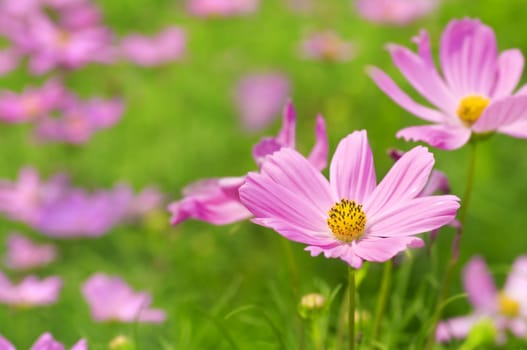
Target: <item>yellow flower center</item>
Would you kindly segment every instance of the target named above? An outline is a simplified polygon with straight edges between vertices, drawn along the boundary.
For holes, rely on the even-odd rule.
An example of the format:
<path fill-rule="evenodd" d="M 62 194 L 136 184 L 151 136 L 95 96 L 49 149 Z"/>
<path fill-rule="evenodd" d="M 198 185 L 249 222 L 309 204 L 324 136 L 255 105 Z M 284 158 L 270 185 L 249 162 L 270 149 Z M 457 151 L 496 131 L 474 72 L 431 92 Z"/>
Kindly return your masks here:
<path fill-rule="evenodd" d="M 363 235 L 366 223 L 366 216 L 360 204 L 356 204 L 355 201 L 343 199 L 337 203 L 329 210 L 328 215 L 327 223 L 333 234 L 338 240 L 345 242 L 350 242 L 359 238 Z"/>
<path fill-rule="evenodd" d="M 498 298 L 499 310 L 501 314 L 507 317 L 511 318 L 515 318 L 519 316 L 520 309 L 520 305 L 519 302 L 514 299 L 511 298 L 504 293 L 503 292 L 499 294 Z"/>
<path fill-rule="evenodd" d="M 64 30 L 59 30 L 55 38 L 55 43 L 57 47 L 62 48 L 66 47 L 69 43 L 71 39 L 71 37 L 70 33 Z"/>
<path fill-rule="evenodd" d="M 490 102 L 490 99 L 482 96 L 476 95 L 468 95 L 462 99 L 458 107 L 457 112 L 458 116 L 465 125 L 470 126 L 476 122 L 479 118 Z"/>

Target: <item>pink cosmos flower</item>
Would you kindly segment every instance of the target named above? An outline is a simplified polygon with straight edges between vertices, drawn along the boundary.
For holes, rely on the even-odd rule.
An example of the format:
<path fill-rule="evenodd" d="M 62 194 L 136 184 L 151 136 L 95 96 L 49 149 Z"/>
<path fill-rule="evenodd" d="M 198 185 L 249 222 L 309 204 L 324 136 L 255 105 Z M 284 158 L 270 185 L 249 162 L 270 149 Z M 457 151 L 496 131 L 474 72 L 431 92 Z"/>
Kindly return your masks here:
<path fill-rule="evenodd" d="M 61 83 L 57 80 L 52 79 L 48 81 L 40 88 L 29 88 L 19 94 L 8 91 L 0 92 L 0 120 L 9 123 L 21 123 L 35 120 L 47 114 L 60 105 L 65 95 L 65 90 Z"/>
<path fill-rule="evenodd" d="M 321 60 L 345 62 L 351 59 L 355 56 L 355 50 L 354 45 L 350 42 L 345 41 L 333 31 L 324 31 L 313 34 L 302 42 L 301 47 L 301 53 L 305 58 L 315 60 Z"/>
<path fill-rule="evenodd" d="M 259 0 L 188 0 L 188 10 L 190 14 L 199 17 L 225 17 L 249 14 L 255 12 L 258 8 L 259 4 Z"/>
<path fill-rule="evenodd" d="M 372 22 L 377 23 L 400 25 L 405 25 L 410 23 L 433 12 L 436 8 L 439 2 L 438 0 L 356 0 L 355 6 L 359 14 L 364 18 Z"/>
<path fill-rule="evenodd" d="M 147 37 L 137 34 L 129 35 L 122 40 L 121 47 L 122 55 L 127 59 L 138 65 L 145 66 L 154 66 L 159 65 L 173 61 L 179 60 L 185 52 L 186 42 L 186 34 L 180 27 L 169 27 L 154 37 Z"/>
<path fill-rule="evenodd" d="M 12 71 L 17 68 L 20 60 L 20 55 L 16 49 L 12 48 L 8 48 L 0 51 L 0 77 Z"/>
<path fill-rule="evenodd" d="M 377 186 L 372 154 L 368 143 L 366 131 L 357 131 L 344 138 L 339 144 L 331 162 L 329 183 L 310 162 L 293 149 L 285 148 L 267 157 L 259 173 L 250 173 L 239 192 L 242 203 L 255 215 L 253 222 L 273 229 L 288 239 L 309 245 L 306 249 L 314 256 L 323 253 L 327 257 L 342 259 L 354 268 L 360 268 L 364 260 L 382 262 L 391 258 L 408 247 L 422 247 L 424 243 L 416 234 L 436 229 L 452 221 L 459 206 L 458 197 L 449 195 L 419 196 L 426 184 L 434 163 L 433 155 L 423 147 L 416 147 L 403 155 L 394 165 L 382 181 Z"/>
<path fill-rule="evenodd" d="M 29 269 L 46 265 L 56 259 L 57 252 L 54 246 L 50 244 L 38 245 L 33 243 L 31 240 L 20 234 L 14 233 L 8 236 L 7 241 L 7 251 L 5 259 L 5 263 L 9 268 L 18 270 Z"/>
<path fill-rule="evenodd" d="M 99 322 L 110 321 L 159 323 L 164 322 L 166 318 L 165 312 L 158 309 L 149 309 L 153 298 L 147 293 L 143 292 L 135 293 L 120 277 L 112 277 L 99 273 L 90 277 L 82 286 L 82 292 L 84 297 L 90 306 L 92 317 Z"/>
<path fill-rule="evenodd" d="M 116 124 L 122 116 L 124 111 L 124 105 L 121 99 L 116 98 L 109 100 L 104 100 L 99 98 L 95 98 L 85 101 L 80 100 L 74 96 L 66 106 L 62 108 L 62 114 L 59 118 L 50 116 L 39 120 L 36 132 L 38 138 L 42 140 L 65 142 L 73 144 L 81 144 L 89 141 L 93 134 L 100 130 L 109 128 Z"/>
<path fill-rule="evenodd" d="M 240 201 L 238 190 L 245 181 L 245 176 L 240 177 L 218 178 L 197 181 L 183 189 L 183 199 L 173 203 L 167 208 L 172 212 L 171 224 L 176 225 L 190 218 L 201 220 L 217 225 L 228 224 L 249 218 L 251 214 Z M 284 110 L 282 127 L 277 137 L 269 138 L 264 138 L 253 148 L 253 156 L 257 164 L 261 165 L 265 157 L 282 148 L 294 148 L 296 135 L 295 129 L 296 121 L 296 114 L 293 106 L 290 101 Z M 325 168 L 327 162 L 328 144 L 324 120 L 318 115 L 316 127 L 316 142 L 309 156 L 309 161 L 319 170 Z"/>
<path fill-rule="evenodd" d="M 527 256 L 519 256 L 514 263 L 503 290 L 498 292 L 485 262 L 481 257 L 472 258 L 467 264 L 463 273 L 463 284 L 469 300 L 474 308 L 474 312 L 467 316 L 454 318 L 441 322 L 436 329 L 436 340 L 443 342 L 456 338 L 458 339 L 466 337 L 474 326 L 483 320 L 491 321 L 498 332 L 496 341 L 501 344 L 505 342 L 507 329 L 520 338 L 524 338 L 527 334 Z"/>
<path fill-rule="evenodd" d="M 277 73 L 264 73 L 260 74 L 251 74 L 246 76 L 238 82 L 235 94 L 235 102 L 242 124 L 246 130 L 252 132 L 260 130 L 268 126 L 279 114 L 280 110 L 286 101 L 290 93 L 290 82 L 284 75 Z"/>
<path fill-rule="evenodd" d="M 458 148 L 467 143 L 473 134 L 486 134 L 497 132 L 520 138 L 527 138 L 527 96 L 522 96 L 527 90 L 523 88 L 515 94 L 513 92 L 522 74 L 524 59 L 520 51 L 516 49 L 510 49 L 498 54 L 494 33 L 491 28 L 474 19 L 452 20 L 442 35 L 440 50 L 440 64 L 443 72 L 443 76 L 436 70 L 431 54 L 428 32 L 422 31 L 414 40 L 418 46 L 417 55 L 404 47 L 392 44 L 387 47 L 395 64 L 414 88 L 435 107 L 431 108 L 416 102 L 396 85 L 393 80 L 382 71 L 374 67 L 369 70 L 369 74 L 382 91 L 402 107 L 416 116 L 433 124 L 406 128 L 399 131 L 396 136 L 409 140 L 422 141 L 439 148 L 449 150 Z"/>
<path fill-rule="evenodd" d="M 5 275 L 0 272 L 0 303 L 21 307 L 28 307 L 53 304 L 57 301 L 62 285 L 62 281 L 60 277 L 53 276 L 40 280 L 35 276 L 30 276 L 21 281 L 20 284 L 16 285 L 10 282 Z"/>
<path fill-rule="evenodd" d="M 63 344 L 55 340 L 50 333 L 44 333 L 39 337 L 29 350 L 64 350 L 65 348 Z M 0 335 L 0 350 L 16 350 L 16 348 L 6 339 Z M 72 346 L 71 350 L 86 350 L 88 349 L 86 340 L 81 338 L 76 344 Z"/>

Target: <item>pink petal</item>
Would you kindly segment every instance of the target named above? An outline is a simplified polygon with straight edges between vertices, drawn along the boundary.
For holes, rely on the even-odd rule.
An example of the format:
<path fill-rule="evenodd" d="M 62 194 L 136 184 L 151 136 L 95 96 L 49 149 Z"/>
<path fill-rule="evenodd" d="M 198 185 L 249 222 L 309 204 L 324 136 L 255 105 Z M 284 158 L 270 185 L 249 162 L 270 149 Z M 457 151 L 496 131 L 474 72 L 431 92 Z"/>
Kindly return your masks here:
<path fill-rule="evenodd" d="M 520 120 L 513 123 L 503 126 L 498 127 L 498 132 L 514 137 L 519 138 L 527 138 L 527 120 Z"/>
<path fill-rule="evenodd" d="M 428 62 L 424 62 L 422 58 L 404 47 L 398 45 L 390 44 L 388 48 L 395 65 L 414 88 L 424 97 L 438 108 L 449 114 L 456 110 L 457 106 L 456 101 L 433 66 Z"/>
<path fill-rule="evenodd" d="M 390 210 L 392 206 L 409 199 L 415 198 L 422 190 L 426 184 L 434 163 L 434 156 L 424 147 L 418 146 L 404 154 L 392 167 L 389 172 L 366 200 L 364 204 L 364 209 L 369 219 L 386 209 Z"/>
<path fill-rule="evenodd" d="M 296 127 L 296 112 L 291 100 L 289 100 L 284 108 L 283 115 L 282 126 L 277 136 L 278 142 L 287 147 L 293 148 L 295 147 Z"/>
<path fill-rule="evenodd" d="M 315 144 L 310 153 L 308 157 L 309 162 L 318 170 L 323 170 L 327 165 L 329 144 L 326 129 L 325 122 L 322 116 L 318 115 L 316 120 L 315 139 Z"/>
<path fill-rule="evenodd" d="M 80 339 L 79 341 L 72 346 L 71 350 L 88 350 L 88 348 L 87 341 L 84 339 Z"/>
<path fill-rule="evenodd" d="M 427 183 L 423 190 L 420 194 L 421 197 L 428 196 L 432 195 L 437 192 L 444 194 L 450 193 L 450 187 L 448 178 L 445 173 L 437 170 L 433 170 Z"/>
<path fill-rule="evenodd" d="M 366 71 L 378 87 L 396 103 L 409 112 L 422 119 L 433 122 L 441 122 L 445 120 L 445 116 L 436 110 L 424 106 L 415 102 L 412 98 L 399 88 L 395 82 L 385 73 L 381 70 L 375 67 L 369 67 Z"/>
<path fill-rule="evenodd" d="M 384 262 L 392 258 L 397 254 L 407 249 L 408 247 L 413 248 L 419 248 L 424 246 L 424 242 L 420 238 L 414 237 L 392 237 L 386 238 L 368 237 L 355 243 L 354 249 L 355 253 L 364 260 L 375 262 Z"/>
<path fill-rule="evenodd" d="M 326 247 L 314 246 L 309 246 L 304 249 L 310 252 L 312 256 L 317 256 L 322 253 L 323 253 L 326 258 L 339 258 L 347 263 L 354 268 L 357 269 L 361 268 L 363 263 L 363 259 L 356 254 L 351 244 L 338 244 Z"/>
<path fill-rule="evenodd" d="M 472 130 L 478 133 L 492 132 L 503 126 L 509 125 L 518 121 L 527 119 L 527 96 L 523 95 L 518 96 L 513 96 L 504 98 L 491 104 L 486 108 L 481 116 L 472 127 Z"/>
<path fill-rule="evenodd" d="M 376 186 L 376 178 L 372 153 L 368 141 L 366 131 L 356 131 L 341 140 L 333 156 L 330 169 L 330 182 L 334 192 L 339 199 L 350 199 L 362 204 L 365 199 L 369 196 Z"/>
<path fill-rule="evenodd" d="M 444 342 L 448 341 L 452 339 L 460 339 L 464 338 L 468 335 L 475 324 L 481 320 L 481 318 L 475 315 L 469 315 L 469 316 L 453 318 L 439 323 L 436 330 L 436 340 L 439 342 Z"/>
<path fill-rule="evenodd" d="M 514 335 L 518 338 L 524 338 L 527 334 L 527 323 L 525 319 L 519 318 L 515 318 L 517 319 L 510 320 L 510 322 L 508 325 L 508 327 Z"/>
<path fill-rule="evenodd" d="M 471 134 L 470 129 L 459 126 L 441 125 L 437 124 L 435 125 L 429 125 L 417 126 L 405 128 L 397 132 L 396 136 L 399 138 L 403 138 L 407 141 L 423 141 L 431 146 L 446 150 L 453 150 L 462 147 L 470 138 Z"/>
<path fill-rule="evenodd" d="M 497 307 L 498 294 L 492 277 L 489 272 L 485 261 L 480 257 L 473 257 L 466 265 L 463 271 L 463 282 L 464 288 L 468 295 L 468 298 L 474 306 L 476 310 L 487 311 L 495 311 Z"/>
<path fill-rule="evenodd" d="M 510 95 L 521 79 L 524 65 L 524 57 L 520 50 L 516 49 L 511 49 L 502 52 L 499 56 L 498 61 L 498 74 L 496 84 L 492 93 L 492 98 L 496 99 Z"/>
<path fill-rule="evenodd" d="M 517 301 L 519 301 L 522 306 L 521 313 L 522 315 L 527 316 L 527 256 L 524 255 L 517 258 L 514 263 L 511 271 L 507 279 L 504 290 L 505 294 L 509 297 Z"/>
<path fill-rule="evenodd" d="M 375 215 L 370 215 L 366 210 L 367 220 L 366 232 L 369 236 L 384 237 L 395 237 L 408 236 L 437 229 L 451 222 L 455 218 L 457 210 L 459 207 L 459 198 L 452 195 L 434 195 L 436 196 L 421 197 L 398 203 L 394 203 L 394 207 L 385 209 L 379 212 Z"/>
<path fill-rule="evenodd" d="M 451 21 L 443 33 L 440 46 L 440 61 L 446 81 L 456 96 L 462 96 L 470 94 L 478 94 L 486 96 L 490 96 L 495 82 L 498 65 L 497 60 L 498 55 L 494 33 L 491 28 L 483 24 L 479 20 L 467 19 L 455 20 Z"/>
<path fill-rule="evenodd" d="M 16 349 L 7 339 L 0 335 L 0 350 L 16 350 Z"/>

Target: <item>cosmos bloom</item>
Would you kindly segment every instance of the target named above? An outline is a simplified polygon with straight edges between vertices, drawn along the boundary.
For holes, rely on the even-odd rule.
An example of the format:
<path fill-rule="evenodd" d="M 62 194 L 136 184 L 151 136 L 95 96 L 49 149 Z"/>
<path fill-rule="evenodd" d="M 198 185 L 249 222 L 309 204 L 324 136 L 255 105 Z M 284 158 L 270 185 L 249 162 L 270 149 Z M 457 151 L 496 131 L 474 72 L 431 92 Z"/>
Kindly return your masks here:
<path fill-rule="evenodd" d="M 137 34 L 133 34 L 126 37 L 121 41 L 120 49 L 124 58 L 129 60 L 138 65 L 145 66 L 156 66 L 181 59 L 186 47 L 186 34 L 180 27 L 168 27 L 156 36 L 152 37 L 147 37 Z"/>
<path fill-rule="evenodd" d="M 478 323 L 486 320 L 492 322 L 497 331 L 497 343 L 505 343 L 507 330 L 517 337 L 524 338 L 527 334 L 527 256 L 520 256 L 515 261 L 502 291 L 497 291 L 496 287 L 485 262 L 481 257 L 474 257 L 467 264 L 463 272 L 463 284 L 469 300 L 474 308 L 474 312 L 467 316 L 454 318 L 441 322 L 436 329 L 436 339 L 441 342 L 457 339 L 465 338 Z"/>
<path fill-rule="evenodd" d="M 57 252 L 54 246 L 50 244 L 37 245 L 21 234 L 13 233 L 8 236 L 6 245 L 7 247 L 7 251 L 5 259 L 6 266 L 12 269 L 22 270 L 25 269 L 29 269 L 46 265 L 56 259 Z"/>
<path fill-rule="evenodd" d="M 54 304 L 57 300 L 62 286 L 62 281 L 60 277 L 53 276 L 40 280 L 35 276 L 30 276 L 25 278 L 18 284 L 14 284 L 8 280 L 8 278 L 0 272 L 0 303 L 18 307 L 29 307 Z"/>
<path fill-rule="evenodd" d="M 64 350 L 65 348 L 63 344 L 55 340 L 50 333 L 44 333 L 34 343 L 29 350 Z M 0 335 L 0 350 L 16 350 L 16 348 L 6 339 Z M 86 350 L 88 349 L 86 340 L 81 338 L 76 344 L 71 347 L 71 350 Z"/>
<path fill-rule="evenodd" d="M 396 135 L 407 140 L 422 141 L 439 148 L 449 150 L 458 148 L 467 143 L 473 134 L 486 134 L 497 132 L 520 138 L 527 138 L 527 96 L 521 96 L 527 91 L 524 87 L 514 95 L 513 91 L 521 78 L 524 62 L 523 56 L 518 49 L 510 49 L 498 54 L 494 32 L 491 28 L 474 19 L 452 20 L 442 35 L 440 49 L 440 65 L 443 72 L 443 76 L 436 70 L 431 54 L 428 32 L 422 31 L 414 40 L 418 46 L 417 54 L 402 46 L 392 44 L 387 47 L 394 63 L 414 88 L 435 107 L 431 108 L 416 102 L 396 85 L 394 81 L 378 68 L 370 68 L 369 74 L 382 91 L 403 108 L 420 118 L 434 124 L 410 127 L 400 130 Z"/>
<path fill-rule="evenodd" d="M 36 136 L 41 140 L 70 143 L 73 144 L 82 144 L 90 140 L 93 134 L 100 130 L 109 128 L 116 124 L 122 117 L 124 110 L 124 106 L 123 101 L 117 98 L 106 100 L 95 98 L 85 101 L 72 97 L 68 103 L 62 108 L 60 117 L 54 117 L 50 116 L 40 119 L 37 124 Z"/>
<path fill-rule="evenodd" d="M 345 41 L 332 31 L 325 31 L 319 32 L 313 34 L 303 41 L 301 45 L 301 52 L 304 57 L 308 59 L 345 62 L 351 59 L 355 56 L 355 50 L 354 45 L 350 42 Z"/>
<path fill-rule="evenodd" d="M 235 93 L 235 102 L 243 127 L 250 132 L 258 131 L 268 126 L 279 114 L 280 110 L 286 101 L 290 93 L 290 83 L 286 76 L 279 73 L 261 73 L 247 75 L 238 82 Z"/>
<path fill-rule="evenodd" d="M 164 322 L 166 318 L 165 312 L 158 309 L 151 309 L 150 305 L 152 301 L 151 296 L 147 293 L 143 292 L 135 293 L 120 277 L 112 277 L 99 273 L 90 277 L 82 286 L 82 292 L 84 297 L 90 306 L 92 317 L 99 322 L 110 321 L 159 323 Z"/>
<path fill-rule="evenodd" d="M 38 88 L 29 88 L 19 94 L 8 91 L 0 92 L 0 120 L 9 123 L 21 123 L 36 120 L 46 115 L 60 105 L 65 95 L 65 90 L 61 83 L 57 80 L 52 79 L 48 81 L 42 86 Z"/>
<path fill-rule="evenodd" d="M 238 191 L 245 180 L 245 176 L 240 177 L 218 178 L 197 181 L 183 189 L 183 199 L 171 204 L 168 209 L 172 214 L 171 223 L 175 225 L 190 218 L 196 219 L 219 225 L 228 224 L 248 218 L 252 215 L 240 201 Z M 284 110 L 282 128 L 276 137 L 265 137 L 253 149 L 253 156 L 257 164 L 261 165 L 265 157 L 282 148 L 294 148 L 296 135 L 296 115 L 293 105 L 289 101 Z M 324 120 L 318 115 L 316 127 L 316 142 L 309 156 L 309 161 L 319 170 L 325 168 L 327 162 L 328 144 Z"/>
<path fill-rule="evenodd" d="M 419 196 L 427 182 L 434 163 L 433 155 L 423 147 L 416 147 L 403 155 L 394 165 L 381 182 L 377 185 L 373 159 L 365 131 L 357 131 L 344 138 L 339 144 L 331 162 L 329 183 L 310 162 L 293 149 L 285 148 L 267 157 L 259 173 L 250 173 L 239 192 L 242 203 L 255 215 L 253 222 L 273 229 L 288 239 L 309 245 L 306 249 L 314 256 L 323 253 L 327 257 L 342 259 L 354 268 L 360 268 L 364 260 L 378 262 L 386 261 L 408 247 L 421 247 L 425 244 L 416 234 L 433 230 L 452 221 L 459 206 L 458 197 L 449 195 Z"/>
<path fill-rule="evenodd" d="M 405 25 L 429 14 L 435 10 L 440 0 L 356 0 L 355 6 L 359 14 L 364 18 L 375 23 L 379 23 L 397 25 Z"/>
<path fill-rule="evenodd" d="M 199 17 L 225 17 L 249 14 L 256 11 L 259 5 L 259 0 L 188 0 L 188 10 L 190 14 Z"/>

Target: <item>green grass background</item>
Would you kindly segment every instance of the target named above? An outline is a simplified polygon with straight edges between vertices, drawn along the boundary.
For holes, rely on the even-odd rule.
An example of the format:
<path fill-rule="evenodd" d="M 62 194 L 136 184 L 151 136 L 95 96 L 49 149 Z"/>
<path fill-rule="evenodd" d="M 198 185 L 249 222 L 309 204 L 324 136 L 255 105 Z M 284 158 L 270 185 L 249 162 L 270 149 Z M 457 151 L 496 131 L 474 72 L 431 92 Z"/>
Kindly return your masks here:
<path fill-rule="evenodd" d="M 91 66 L 69 75 L 67 84 L 83 96 L 122 94 L 128 104 L 124 118 L 116 127 L 98 134 L 85 146 L 36 145 L 29 137 L 30 127 L 5 125 L 0 128 L 0 177 L 14 179 L 21 166 L 32 165 L 47 177 L 58 171 L 69 171 L 75 184 L 89 188 L 109 187 L 119 180 L 126 180 L 137 189 L 156 183 L 171 199 L 179 199 L 182 186 L 199 178 L 241 175 L 254 168 L 250 147 L 262 136 L 275 134 L 279 121 L 261 134 L 243 134 L 233 104 L 233 89 L 237 80 L 248 72 L 275 70 L 283 72 L 292 80 L 292 97 L 299 113 L 298 131 L 299 149 L 306 152 L 313 143 L 314 116 L 319 112 L 326 117 L 332 152 L 339 139 L 356 129 L 367 129 L 376 161 L 377 174 L 380 179 L 391 165 L 385 150 L 391 146 L 407 150 L 413 145 L 394 138 L 397 130 L 419 121 L 390 101 L 364 74 L 368 63 L 381 67 L 405 88 L 410 88 L 393 66 L 383 45 L 388 42 L 410 45 L 410 38 L 422 27 L 431 33 L 433 49 L 437 52 L 440 33 L 451 18 L 478 17 L 495 29 L 500 49 L 517 47 L 527 52 L 524 17 L 525 3 L 521 0 L 447 0 L 434 15 L 404 28 L 374 25 L 359 18 L 348 1 L 318 0 L 316 11 L 308 14 L 293 14 L 281 0 L 263 0 L 259 13 L 245 17 L 209 21 L 188 17 L 182 1 L 154 0 L 100 0 L 107 24 L 121 36 L 131 32 L 155 33 L 168 25 L 182 25 L 189 35 L 188 52 L 184 61 L 150 70 L 123 63 L 113 66 Z M 29 310 L 14 310 L 0 305 L 0 333 L 24 350 L 45 330 L 67 344 L 86 336 L 92 349 L 106 349 L 109 341 L 120 333 L 134 339 L 138 349 L 245 349 L 310 349 L 309 328 L 295 316 L 299 293 L 333 290 L 346 282 L 346 265 L 339 260 L 310 257 L 300 244 L 290 243 L 297 270 L 296 285 L 288 267 L 287 244 L 279 235 L 247 222 L 221 227 L 191 221 L 174 228 L 151 225 L 118 228 L 99 239 L 79 239 L 56 242 L 60 249 L 60 260 L 36 274 L 40 275 L 59 274 L 66 282 L 57 305 Z M 474 192 L 462 243 L 461 264 L 476 253 L 488 259 L 501 284 L 514 257 L 526 253 L 527 141 L 497 135 L 480 146 Z M 380 349 L 418 349 L 417 344 L 433 308 L 435 297 L 449 254 L 454 230 L 444 229 L 429 255 L 426 248 L 414 251 L 395 268 L 390 302 L 379 345 Z M 169 320 L 161 325 L 98 324 L 90 319 L 88 307 L 80 295 L 80 285 L 88 276 L 97 271 L 120 275 L 137 289 L 153 293 L 153 305 L 167 310 Z M 304 34 L 317 29 L 333 29 L 357 44 L 358 56 L 348 63 L 334 64 L 306 61 L 298 57 L 297 47 Z M 438 167 L 449 175 L 454 194 L 462 195 L 468 162 L 468 148 L 453 152 L 434 150 Z M 360 289 L 360 308 L 373 312 L 383 266 L 371 265 Z M 16 89 L 39 82 L 20 71 L 0 79 L 0 87 Z M 48 239 L 19 224 L 0 221 L 0 248 L 9 232 L 16 229 L 44 242 Z M 340 290 L 332 307 L 328 330 L 332 339 L 338 332 L 338 313 L 344 289 Z M 468 301 L 460 298 L 446 308 L 446 315 L 458 315 L 469 311 Z M 451 295 L 462 293 L 458 272 Z M 367 321 L 364 325 L 365 349 L 369 348 Z M 338 346 L 328 337 L 327 349 Z M 161 222 L 169 221 L 166 212 Z"/>

